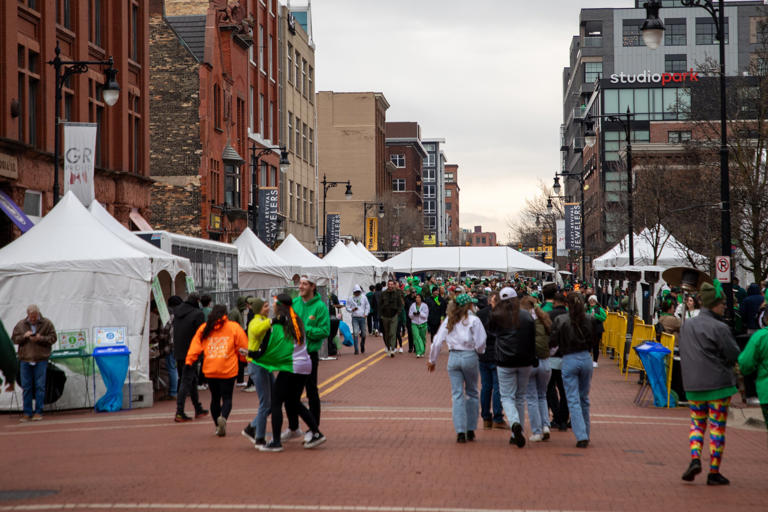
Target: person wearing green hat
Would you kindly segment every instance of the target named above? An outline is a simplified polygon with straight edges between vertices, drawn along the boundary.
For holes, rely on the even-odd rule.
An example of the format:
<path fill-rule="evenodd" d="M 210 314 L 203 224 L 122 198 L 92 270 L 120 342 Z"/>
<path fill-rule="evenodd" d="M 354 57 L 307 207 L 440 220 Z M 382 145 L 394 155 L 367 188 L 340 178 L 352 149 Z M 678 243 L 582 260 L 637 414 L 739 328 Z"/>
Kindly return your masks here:
<path fill-rule="evenodd" d="M 740 350 L 728 326 L 722 320 L 726 305 L 726 299 L 720 282 L 715 280 L 713 284 L 703 283 L 700 289 L 701 311 L 698 316 L 685 322 L 681 330 L 679 342 L 681 369 L 684 388 L 690 405 L 691 422 L 689 436 L 689 442 L 692 461 L 682 476 L 683 481 L 692 481 L 702 471 L 701 456 L 704 434 L 709 419 L 710 444 L 710 469 L 707 479 L 707 485 L 728 485 L 730 481 L 720 473 L 725 440 L 726 423 L 731 397 L 737 390 L 734 369 Z"/>

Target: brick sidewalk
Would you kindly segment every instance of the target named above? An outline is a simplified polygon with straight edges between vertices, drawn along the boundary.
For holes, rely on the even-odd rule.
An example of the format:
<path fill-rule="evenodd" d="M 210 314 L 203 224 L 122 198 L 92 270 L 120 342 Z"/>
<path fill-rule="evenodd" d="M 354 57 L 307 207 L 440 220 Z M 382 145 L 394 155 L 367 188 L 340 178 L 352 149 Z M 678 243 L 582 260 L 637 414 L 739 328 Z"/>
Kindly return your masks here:
<path fill-rule="evenodd" d="M 698 510 L 711 500 L 724 510 L 764 510 L 768 494 L 765 476 L 766 432 L 729 428 L 722 470 L 732 481 L 730 488 L 707 488 L 704 476 L 693 484 L 683 484 L 679 476 L 688 464 L 687 411 L 634 407 L 631 402 L 637 390 L 636 378 L 625 381 L 607 359 L 595 372 L 592 391 L 592 442 L 587 450 L 577 450 L 572 433 L 553 432 L 551 441 L 519 449 L 508 444 L 509 432 L 479 430 L 477 442 L 457 445 L 450 417 L 450 388 L 445 367 L 448 355 L 442 354 L 435 374 L 427 374 L 425 360 L 398 354 L 394 359 L 374 357 L 355 369 L 371 365 L 323 398 L 321 426 L 329 441 L 317 450 L 303 450 L 298 443 L 287 444 L 285 452 L 274 454 L 256 452 L 238 432 L 255 413 L 257 396 L 236 391 L 226 439 L 214 437 L 211 419 L 182 424 L 172 423 L 174 403 L 160 402 L 154 408 L 99 415 L 84 411 L 50 414 L 39 424 L 17 424 L 17 415 L 0 416 L 0 446 L 5 470 L 0 475 L 0 491 L 51 489 L 55 495 L 10 501 L 0 492 L 0 511 L 23 505 L 29 510 L 57 504 L 92 504 L 91 510 L 140 503 L 137 509 L 177 510 L 181 508 L 214 506 L 232 509 L 281 507 L 285 510 L 365 510 L 372 506 L 380 510 L 530 510 Z M 320 382 L 361 361 L 364 356 L 343 355 L 338 360 L 320 362 Z M 380 338 L 368 338 L 369 355 L 382 346 Z"/>

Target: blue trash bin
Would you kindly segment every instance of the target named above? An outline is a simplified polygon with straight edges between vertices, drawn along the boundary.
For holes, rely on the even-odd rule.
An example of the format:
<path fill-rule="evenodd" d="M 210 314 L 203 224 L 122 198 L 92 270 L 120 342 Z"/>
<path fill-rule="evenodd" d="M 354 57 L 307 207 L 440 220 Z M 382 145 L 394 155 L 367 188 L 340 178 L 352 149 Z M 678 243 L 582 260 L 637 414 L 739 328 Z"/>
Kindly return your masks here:
<path fill-rule="evenodd" d="M 642 362 L 654 397 L 654 405 L 657 407 L 667 407 L 667 367 L 666 358 L 670 353 L 669 349 L 659 343 L 650 341 L 634 347 L 634 349 Z M 670 401 L 670 407 L 676 407 L 675 399 L 671 396 Z"/>
<path fill-rule="evenodd" d="M 130 359 L 130 350 L 125 346 L 96 347 L 93 352 L 93 357 L 99 369 L 106 387 L 106 393 L 95 403 L 95 410 L 98 412 L 114 412 L 122 409 L 123 396 L 122 389 L 129 371 Z M 130 400 L 130 378 L 129 380 L 129 402 Z"/>

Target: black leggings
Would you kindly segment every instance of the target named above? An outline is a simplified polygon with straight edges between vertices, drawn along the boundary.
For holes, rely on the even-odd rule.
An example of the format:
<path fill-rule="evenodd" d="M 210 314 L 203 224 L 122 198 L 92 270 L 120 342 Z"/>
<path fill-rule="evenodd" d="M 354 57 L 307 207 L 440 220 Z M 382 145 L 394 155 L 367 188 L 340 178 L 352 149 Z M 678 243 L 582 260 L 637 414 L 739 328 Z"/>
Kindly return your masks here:
<path fill-rule="evenodd" d="M 226 379 L 212 378 L 207 378 L 211 395 L 210 414 L 215 425 L 219 416 L 222 416 L 227 419 L 232 409 L 232 403 L 233 391 L 236 377 Z"/>
<path fill-rule="evenodd" d="M 309 409 L 317 425 L 319 425 L 321 411 L 321 407 L 318 388 L 317 384 L 318 380 L 318 363 L 319 361 L 318 352 L 308 352 L 312 363 L 312 370 L 305 380 L 306 393 Z M 299 428 L 298 416 L 297 413 L 286 409 L 290 429 L 295 430 Z M 300 392 L 299 397 L 302 396 Z"/>
<path fill-rule="evenodd" d="M 283 418 L 282 411 L 283 404 L 289 418 L 293 416 L 297 417 L 300 416 L 312 433 L 319 432 L 317 424 L 313 415 L 301 402 L 301 395 L 308 377 L 309 376 L 280 371 L 272 387 L 271 406 L 271 418 L 272 430 L 274 438 L 278 440 L 282 429 Z"/>

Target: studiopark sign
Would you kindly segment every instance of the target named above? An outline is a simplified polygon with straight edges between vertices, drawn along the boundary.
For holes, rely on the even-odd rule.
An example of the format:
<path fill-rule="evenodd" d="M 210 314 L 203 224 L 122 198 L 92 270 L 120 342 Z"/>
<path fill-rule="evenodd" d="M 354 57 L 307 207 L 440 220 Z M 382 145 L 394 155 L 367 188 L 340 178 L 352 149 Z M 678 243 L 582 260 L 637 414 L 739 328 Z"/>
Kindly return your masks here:
<path fill-rule="evenodd" d="M 676 83 L 699 82 L 699 74 L 691 68 L 690 71 L 681 73 L 654 73 L 647 71 L 637 74 L 628 74 L 623 72 L 610 75 L 610 82 L 613 84 L 621 83 L 622 84 L 660 84 L 664 86 L 670 83 Z"/>

